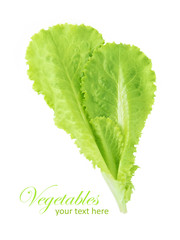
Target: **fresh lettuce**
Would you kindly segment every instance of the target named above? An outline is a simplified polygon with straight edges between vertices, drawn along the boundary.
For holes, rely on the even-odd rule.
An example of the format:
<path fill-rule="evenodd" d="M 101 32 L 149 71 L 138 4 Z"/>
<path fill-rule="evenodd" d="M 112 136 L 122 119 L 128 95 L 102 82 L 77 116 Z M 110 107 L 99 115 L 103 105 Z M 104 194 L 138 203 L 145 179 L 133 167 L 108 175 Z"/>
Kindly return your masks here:
<path fill-rule="evenodd" d="M 44 98 L 47 103 L 54 111 L 54 116 L 55 123 L 59 128 L 63 129 L 74 139 L 81 153 L 95 165 L 100 168 L 105 179 L 115 197 L 122 212 L 126 212 L 126 204 L 130 199 L 133 188 L 131 179 L 137 167 L 134 163 L 135 158 L 134 153 L 147 117 L 151 110 L 154 100 L 155 84 L 155 74 L 151 69 L 151 62 L 137 47 L 123 44 L 108 43 L 104 45 L 104 41 L 101 34 L 91 27 L 65 24 L 63 25 L 57 25 L 46 30 L 42 30 L 33 36 L 26 53 L 27 64 L 29 65 L 28 75 L 30 79 L 34 81 L 33 87 L 35 91 L 44 95 Z"/>

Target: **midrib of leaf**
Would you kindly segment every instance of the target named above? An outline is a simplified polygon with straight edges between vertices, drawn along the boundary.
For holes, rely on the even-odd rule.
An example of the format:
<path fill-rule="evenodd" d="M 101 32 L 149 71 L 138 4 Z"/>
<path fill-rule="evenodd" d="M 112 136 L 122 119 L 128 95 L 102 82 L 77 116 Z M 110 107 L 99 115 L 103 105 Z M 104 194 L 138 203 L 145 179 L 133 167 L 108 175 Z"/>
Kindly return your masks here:
<path fill-rule="evenodd" d="M 128 103 L 128 100 L 126 90 L 127 92 L 125 84 L 122 84 L 125 82 L 124 77 L 123 71 L 121 66 L 120 55 L 120 49 L 119 47 L 119 52 L 118 65 L 119 69 L 118 74 L 118 90 L 117 115 L 117 121 L 120 126 L 124 139 L 124 145 L 121 157 L 119 161 L 118 170 L 119 171 L 121 167 L 121 160 L 123 160 L 123 157 L 125 153 L 128 144 L 129 128 L 129 112 L 128 105 L 124 105 L 124 103 Z M 126 118 L 126 123 L 125 125 L 124 118 Z M 125 117 L 125 113 L 126 111 L 126 115 Z"/>
<path fill-rule="evenodd" d="M 120 48 L 117 49 L 119 49 L 118 54 L 119 52 L 118 63 L 119 70 L 118 73 L 118 92 L 117 109 L 117 121 L 121 128 L 123 134 L 123 136 L 126 129 L 125 128 L 124 118 L 125 116 L 125 107 L 126 109 L 126 114 L 128 111 L 127 106 L 124 105 L 125 102 L 127 102 L 127 98 L 126 89 L 125 85 L 123 83 L 125 82 L 124 77 L 123 71 L 121 66 L 120 55 Z M 127 127 L 127 124 L 126 125 Z"/>
<path fill-rule="evenodd" d="M 123 128 L 124 124 L 123 120 L 124 116 L 123 105 L 122 107 L 123 103 L 123 99 L 122 92 L 123 86 L 122 88 L 122 83 L 124 80 L 122 70 L 120 66 L 120 63 L 119 66 L 118 81 L 118 93 L 117 106 L 118 104 L 117 109 L 117 121 L 121 128 L 123 133 L 124 133 L 124 129 Z"/>

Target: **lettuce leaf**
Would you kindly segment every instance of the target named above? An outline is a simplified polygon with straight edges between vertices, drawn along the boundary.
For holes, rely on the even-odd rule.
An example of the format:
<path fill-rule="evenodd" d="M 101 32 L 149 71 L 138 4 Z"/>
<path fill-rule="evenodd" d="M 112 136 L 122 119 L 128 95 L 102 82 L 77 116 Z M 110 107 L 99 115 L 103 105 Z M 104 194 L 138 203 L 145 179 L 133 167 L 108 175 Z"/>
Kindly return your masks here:
<path fill-rule="evenodd" d="M 108 43 L 95 51 L 92 57 L 85 67 L 84 74 L 82 81 L 82 90 L 84 94 L 84 105 L 90 119 L 93 119 L 97 117 L 103 117 L 110 118 L 114 123 L 118 125 L 121 131 L 123 140 L 123 148 L 120 155 L 116 171 L 114 170 L 117 173 L 111 181 L 111 176 L 107 176 L 106 181 L 108 177 L 108 183 L 112 181 L 112 188 L 119 188 L 122 196 L 124 193 L 123 203 L 120 203 L 122 211 L 126 211 L 125 203 L 130 200 L 133 187 L 131 179 L 137 167 L 134 163 L 134 159 L 135 145 L 137 145 L 146 119 L 152 108 L 152 105 L 154 101 L 154 93 L 156 88 L 154 84 L 155 80 L 155 73 L 151 69 L 151 60 L 146 57 L 137 47 L 123 44 Z M 113 144 L 117 145 L 116 140 L 118 139 L 112 139 Z M 120 183 L 115 183 L 115 180 Z M 103 137 L 102 141 L 105 141 Z"/>
<path fill-rule="evenodd" d="M 31 41 L 27 49 L 26 55 L 27 63 L 29 66 L 28 74 L 30 79 L 34 81 L 33 87 L 35 91 L 44 95 L 44 98 L 49 106 L 54 110 L 55 119 L 54 118 L 56 126 L 64 130 L 72 136 L 70 137 L 77 140 L 75 142 L 87 159 L 92 160 L 94 165 L 96 165 L 104 171 L 108 173 L 109 171 L 97 146 L 95 137 L 94 137 L 91 126 L 81 103 L 82 99 L 82 95 L 80 91 L 80 81 L 83 69 L 94 49 L 100 47 L 104 42 L 102 35 L 98 33 L 95 29 L 81 25 L 81 26 L 65 24 L 63 25 L 57 25 L 46 30 L 42 30 L 33 36 Z"/>
<path fill-rule="evenodd" d="M 28 75 L 30 79 L 34 81 L 33 87 L 39 94 L 43 94 L 46 102 L 54 111 L 54 118 L 56 126 L 66 131 L 74 139 L 81 153 L 95 165 L 100 168 L 105 179 L 115 197 L 121 211 L 126 213 L 126 204 L 130 199 L 133 188 L 131 179 L 137 167 L 134 163 L 135 158 L 134 153 L 147 117 L 151 110 L 154 99 L 154 92 L 156 88 L 154 84 L 155 78 L 155 74 L 151 69 L 151 62 L 137 47 L 123 44 L 115 44 L 115 43 L 103 45 L 104 41 L 101 34 L 91 27 L 65 24 L 63 25 L 57 25 L 46 30 L 42 30 L 33 36 L 26 53 L 27 64 L 29 65 Z"/>
<path fill-rule="evenodd" d="M 96 142 L 101 152 L 105 162 L 112 176 L 113 176 L 116 180 L 119 163 L 120 158 L 122 151 L 123 137 L 121 131 L 119 127 L 115 122 L 108 118 L 102 117 L 97 117 L 93 119 L 92 118 L 90 122 L 94 130 L 94 135 L 96 139 Z"/>

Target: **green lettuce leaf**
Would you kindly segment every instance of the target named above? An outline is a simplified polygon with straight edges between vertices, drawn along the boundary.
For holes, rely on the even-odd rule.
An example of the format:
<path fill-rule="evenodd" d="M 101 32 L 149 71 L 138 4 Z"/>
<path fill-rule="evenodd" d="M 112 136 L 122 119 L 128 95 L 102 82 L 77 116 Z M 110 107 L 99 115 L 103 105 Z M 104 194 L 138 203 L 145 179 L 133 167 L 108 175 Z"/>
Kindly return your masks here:
<path fill-rule="evenodd" d="M 125 203 L 130 200 L 133 187 L 131 179 L 137 167 L 134 163 L 134 159 L 135 145 L 137 145 L 146 119 L 152 108 L 152 105 L 154 101 L 154 93 L 156 88 L 154 84 L 155 80 L 155 73 L 151 69 L 151 60 L 146 57 L 137 47 L 123 44 L 107 44 L 95 51 L 92 57 L 85 67 L 84 74 L 82 81 L 82 91 L 84 94 L 84 105 L 90 119 L 101 117 L 109 118 L 117 124 L 121 131 L 123 139 L 123 149 L 121 152 L 116 171 L 117 175 L 113 175 L 114 179 L 109 176 L 108 185 L 110 180 L 113 189 L 115 183 L 117 192 L 121 191 L 121 196 L 124 195 L 123 200 L 123 206 L 121 206 L 122 211 L 126 211 Z M 116 140 L 118 139 L 112 139 L 113 144 L 117 145 Z M 114 180 L 119 182 L 117 185 Z"/>
<path fill-rule="evenodd" d="M 119 163 L 120 157 L 122 152 L 123 138 L 121 131 L 119 127 L 115 122 L 108 118 L 102 117 L 97 117 L 93 119 L 92 118 L 90 122 L 94 130 L 94 135 L 96 139 L 96 142 L 98 146 L 106 164 L 112 176 L 113 176 L 116 180 Z"/>
<path fill-rule="evenodd" d="M 104 42 L 102 35 L 98 33 L 95 29 L 81 25 L 81 26 L 65 24 L 63 25 L 57 25 L 46 30 L 42 30 L 33 36 L 31 41 L 27 49 L 26 55 L 27 63 L 29 66 L 28 74 L 30 79 L 34 81 L 33 87 L 35 91 L 44 95 L 44 98 L 49 106 L 54 110 L 55 120 L 55 124 L 60 128 L 64 130 L 71 135 L 71 138 L 76 139 L 76 144 L 87 159 L 92 160 L 94 165 L 96 165 L 104 171 L 109 173 L 109 171 L 98 148 L 92 129 L 82 105 L 82 95 L 80 91 L 80 81 L 83 69 L 89 58 L 92 54 L 95 48 L 100 47 Z"/>
<path fill-rule="evenodd" d="M 133 188 L 131 179 L 137 167 L 134 163 L 135 160 L 134 153 L 147 117 L 151 110 L 154 99 L 154 92 L 156 88 L 154 84 L 155 78 L 155 74 L 151 69 L 151 62 L 137 47 L 121 44 L 109 44 L 103 45 L 104 41 L 101 34 L 91 27 L 63 24 L 65 25 L 57 25 L 46 30 L 42 30 L 33 36 L 26 53 L 27 64 L 29 65 L 28 75 L 30 79 L 34 81 L 33 87 L 39 94 L 43 94 L 46 102 L 54 111 L 54 116 L 55 124 L 60 128 L 65 130 L 75 141 L 75 142 L 87 159 L 91 160 L 94 166 L 98 166 L 101 170 L 104 178 L 109 186 L 116 199 L 121 212 L 126 212 L 126 204 L 130 199 Z"/>

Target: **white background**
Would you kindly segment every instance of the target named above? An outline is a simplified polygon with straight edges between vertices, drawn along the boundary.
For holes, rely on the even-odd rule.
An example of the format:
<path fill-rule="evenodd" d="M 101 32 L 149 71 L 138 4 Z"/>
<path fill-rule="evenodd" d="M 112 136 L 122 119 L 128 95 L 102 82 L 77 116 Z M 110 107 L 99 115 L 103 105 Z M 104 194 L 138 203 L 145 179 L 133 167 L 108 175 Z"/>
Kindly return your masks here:
<path fill-rule="evenodd" d="M 1 1 L 0 12 L 0 106 L 1 115 L 0 132 L 1 143 L 0 160 L 0 212 L 1 224 L 0 239 L 6 240 L 13 239 L 25 240 L 34 239 L 95 239 L 152 240 L 167 239 L 180 240 L 179 228 L 180 222 L 180 196 L 179 192 L 180 174 L 180 116 L 179 112 L 180 108 L 180 41 L 179 30 L 180 18 L 178 2 L 173 0 L 169 1 L 144 1 L 113 0 L 109 1 L 79 0 L 55 0 L 7 1 Z M 95 27 L 103 36 L 106 42 L 118 42 L 133 44 L 141 48 L 152 61 L 157 78 L 157 88 L 155 104 L 153 110 L 146 123 L 137 152 L 136 162 L 141 168 L 137 171 L 133 180 L 136 189 L 128 206 L 128 214 L 119 213 L 118 207 L 99 170 L 94 170 L 91 164 L 81 155 L 71 139 L 67 134 L 55 127 L 53 120 L 53 113 L 46 104 L 42 97 L 32 90 L 32 83 L 28 78 L 26 73 L 25 52 L 31 36 L 42 28 L 65 22 L 76 24 L 82 23 Z M 40 216 L 38 207 L 21 203 L 19 199 L 20 192 L 27 186 L 35 186 L 39 192 L 53 184 L 59 184 L 59 194 L 67 192 L 70 196 L 82 190 L 86 191 L 90 190 L 94 196 L 100 195 L 99 208 L 106 208 L 110 211 L 109 215 L 103 215 L 55 216 L 54 207 L 45 214 Z"/>

